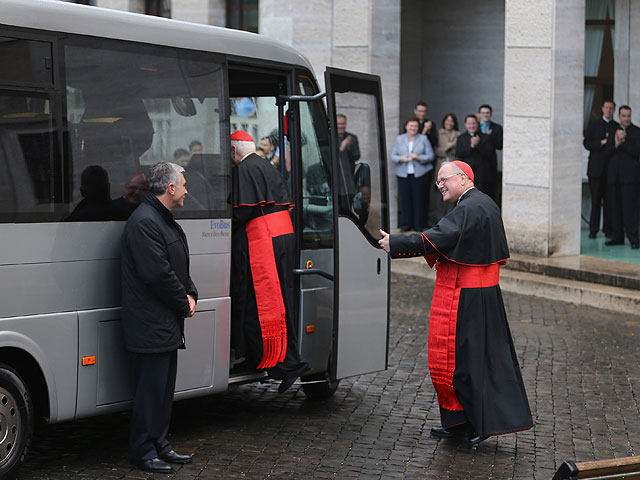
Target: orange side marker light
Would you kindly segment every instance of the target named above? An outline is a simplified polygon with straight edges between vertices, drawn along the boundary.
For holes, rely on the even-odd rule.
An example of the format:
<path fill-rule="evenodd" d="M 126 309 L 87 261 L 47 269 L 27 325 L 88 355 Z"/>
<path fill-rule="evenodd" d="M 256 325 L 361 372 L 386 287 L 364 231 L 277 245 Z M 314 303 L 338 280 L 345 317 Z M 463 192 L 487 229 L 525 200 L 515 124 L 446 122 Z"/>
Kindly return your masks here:
<path fill-rule="evenodd" d="M 96 363 L 96 357 L 94 356 L 84 356 L 86 357 L 82 357 L 82 366 L 86 366 L 93 365 Z"/>

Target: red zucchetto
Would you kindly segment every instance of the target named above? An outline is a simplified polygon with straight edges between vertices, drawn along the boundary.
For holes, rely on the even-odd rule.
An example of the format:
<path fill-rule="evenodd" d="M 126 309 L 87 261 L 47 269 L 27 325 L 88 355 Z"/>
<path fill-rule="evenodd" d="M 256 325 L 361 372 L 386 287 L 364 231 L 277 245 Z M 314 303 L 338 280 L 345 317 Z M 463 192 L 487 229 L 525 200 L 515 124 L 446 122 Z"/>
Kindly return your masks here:
<path fill-rule="evenodd" d="M 465 162 L 457 160 L 450 162 L 452 163 L 459 167 L 466 176 L 472 181 L 474 181 L 474 174 L 472 169 L 469 164 Z"/>
<path fill-rule="evenodd" d="M 252 139 L 251 135 L 244 131 L 240 130 L 236 131 L 231 134 L 231 140 L 240 141 L 254 142 L 253 137 Z"/>

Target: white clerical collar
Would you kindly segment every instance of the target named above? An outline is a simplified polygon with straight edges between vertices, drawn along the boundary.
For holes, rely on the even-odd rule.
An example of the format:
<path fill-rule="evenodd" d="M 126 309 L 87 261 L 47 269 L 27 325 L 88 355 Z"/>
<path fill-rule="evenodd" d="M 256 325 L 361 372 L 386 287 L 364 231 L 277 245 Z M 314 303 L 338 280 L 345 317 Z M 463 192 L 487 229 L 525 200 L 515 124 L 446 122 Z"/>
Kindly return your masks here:
<path fill-rule="evenodd" d="M 463 192 L 458 199 L 456 203 L 456 205 L 458 205 L 464 195 L 472 189 L 476 188 L 474 186 L 470 186 L 464 191 Z"/>

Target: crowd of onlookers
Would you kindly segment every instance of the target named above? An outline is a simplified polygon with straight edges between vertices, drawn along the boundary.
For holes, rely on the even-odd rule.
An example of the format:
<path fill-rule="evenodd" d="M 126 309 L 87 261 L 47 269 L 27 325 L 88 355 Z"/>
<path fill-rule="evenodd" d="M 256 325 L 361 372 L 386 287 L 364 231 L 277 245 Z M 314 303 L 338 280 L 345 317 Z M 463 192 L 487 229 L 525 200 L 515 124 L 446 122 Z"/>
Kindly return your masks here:
<path fill-rule="evenodd" d="M 625 104 L 618 108 L 619 123 L 614 120 L 615 104 L 612 100 L 604 100 L 601 107 L 602 116 L 589 122 L 584 132 L 583 146 L 590 152 L 587 172 L 591 196 L 591 209 L 589 221 L 589 238 L 595 239 L 600 228 L 608 239 L 604 244 L 608 246 L 623 245 L 625 232 L 633 250 L 639 248 L 639 236 L 638 232 L 639 218 L 638 214 L 640 194 L 640 129 L 631 123 L 631 108 Z M 603 212 L 601 224 L 601 211 Z"/>
<path fill-rule="evenodd" d="M 456 115 L 448 112 L 442 120 L 442 128 L 438 128 L 436 122 L 427 117 L 428 107 L 425 102 L 418 102 L 414 108 L 413 115 L 408 117 L 404 124 L 404 132 L 397 137 L 390 152 L 390 159 L 395 163 L 394 172 L 398 180 L 398 187 L 400 210 L 400 231 L 422 231 L 424 227 L 433 225 L 453 207 L 442 201 L 438 186 L 434 181 L 434 175 L 444 163 L 457 159 L 468 163 L 474 171 L 476 188 L 487 194 L 495 201 L 499 201 L 500 187 L 498 180 L 497 151 L 503 148 L 503 131 L 502 126 L 492 121 L 492 106 L 485 104 L 480 106 L 477 113 L 466 115 L 464 119 L 465 132 L 461 133 Z"/>

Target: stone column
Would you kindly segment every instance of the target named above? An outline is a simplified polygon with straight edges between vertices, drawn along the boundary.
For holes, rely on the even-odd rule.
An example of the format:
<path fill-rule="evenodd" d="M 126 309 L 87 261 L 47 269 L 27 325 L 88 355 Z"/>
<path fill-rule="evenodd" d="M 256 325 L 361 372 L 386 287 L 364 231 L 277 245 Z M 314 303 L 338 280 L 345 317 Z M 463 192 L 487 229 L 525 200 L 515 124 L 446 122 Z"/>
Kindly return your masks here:
<path fill-rule="evenodd" d="M 171 5 L 172 9 L 171 15 L 173 19 L 197 23 L 207 24 L 217 26 L 226 26 L 226 8 L 224 0 L 174 0 Z"/>
<path fill-rule="evenodd" d="M 504 105 L 503 216 L 511 251 L 540 256 L 580 254 L 581 180 L 584 50 L 585 0 L 549 0 L 534 2 L 523 0 L 511 0 L 505 3 L 505 82 Z"/>
<path fill-rule="evenodd" d="M 324 91 L 324 72 L 326 67 L 330 66 L 380 75 L 382 83 L 387 145 L 388 150 L 399 130 L 398 110 L 399 106 L 400 31 L 400 0 L 384 2 L 373 0 L 260 0 L 259 33 L 293 46 L 308 58 L 314 69 L 320 88 Z M 395 182 L 390 182 L 391 192 L 390 197 L 391 225 L 396 226 Z M 357 115 L 350 117 L 347 128 L 358 135 Z"/>

